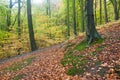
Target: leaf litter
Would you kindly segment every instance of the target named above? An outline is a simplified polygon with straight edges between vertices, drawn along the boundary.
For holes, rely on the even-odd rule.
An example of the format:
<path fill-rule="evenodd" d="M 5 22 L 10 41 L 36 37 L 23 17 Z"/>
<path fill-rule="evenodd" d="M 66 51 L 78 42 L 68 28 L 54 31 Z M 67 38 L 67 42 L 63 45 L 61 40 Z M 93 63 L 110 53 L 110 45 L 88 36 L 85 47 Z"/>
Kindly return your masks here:
<path fill-rule="evenodd" d="M 22 80 L 120 80 L 120 31 L 120 24 L 118 23 L 111 25 L 108 27 L 101 28 L 99 31 L 101 35 L 105 38 L 106 38 L 104 42 L 101 44 L 96 44 L 80 52 L 74 50 L 75 56 L 83 55 L 89 60 L 85 66 L 86 66 L 86 69 L 84 73 L 82 74 L 77 74 L 73 76 L 67 75 L 66 73 L 70 66 L 68 65 L 65 67 L 62 66 L 61 61 L 63 59 L 64 55 L 65 52 L 68 51 L 74 47 L 76 46 L 71 46 L 71 45 L 76 44 L 76 45 L 84 40 L 84 36 L 80 36 L 75 38 L 77 39 L 67 41 L 61 48 L 61 45 L 58 45 L 51 48 L 47 49 L 43 51 L 37 51 L 30 54 L 12 59 L 7 61 L 0 64 L 0 79 L 3 80 L 13 80 L 17 79 Z M 22 69 L 14 71 L 7 71 L 7 73 L 4 69 L 14 64 L 14 63 L 18 63 L 33 56 L 36 58 L 28 65 L 23 67 Z M 71 47 L 73 47 L 69 49 L 68 47 L 65 51 L 64 49 L 68 44 L 72 44 L 69 46 Z M 102 49 L 101 47 L 102 45 Z M 97 49 L 98 48 L 100 49 Z"/>

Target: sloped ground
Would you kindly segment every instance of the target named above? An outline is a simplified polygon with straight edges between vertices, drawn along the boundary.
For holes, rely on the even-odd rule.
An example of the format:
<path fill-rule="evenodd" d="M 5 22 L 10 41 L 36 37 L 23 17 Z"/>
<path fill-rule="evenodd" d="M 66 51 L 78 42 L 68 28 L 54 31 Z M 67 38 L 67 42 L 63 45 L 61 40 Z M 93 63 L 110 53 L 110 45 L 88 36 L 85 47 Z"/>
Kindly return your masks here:
<path fill-rule="evenodd" d="M 81 51 L 75 50 L 73 49 L 76 47 L 72 46 L 67 48 L 66 52 L 67 56 L 62 60 L 67 62 L 62 63 L 66 65 L 67 73 L 71 75 L 79 75 L 81 74 L 85 80 L 120 80 L 120 31 L 120 24 L 118 23 L 116 24 L 112 24 L 107 27 L 102 27 L 99 31 L 103 38 L 105 38 L 106 39 L 102 42 L 97 44 L 92 45 L 88 48 L 84 48 L 86 49 Z M 74 41 L 73 40 L 71 44 L 75 44 L 75 39 Z M 73 50 L 70 54 L 69 52 L 72 48 Z M 80 37 L 79 37 L 80 39 L 82 38 Z M 82 72 L 79 72 L 80 70 Z M 71 56 L 72 53 L 72 58 Z M 68 44 L 70 44 L 69 42 Z M 81 69 L 82 67 L 82 71 Z M 77 71 L 78 69 L 79 71 Z M 78 57 L 80 58 L 77 58 Z"/>
<path fill-rule="evenodd" d="M 32 53 L 22 56 L 7 60 L 0 63 L 0 80 L 105 80 L 103 79 L 110 80 L 120 80 L 120 75 L 119 77 L 120 71 L 120 32 L 120 23 L 116 23 L 116 24 L 109 25 L 109 27 L 105 27 L 99 30 L 102 36 L 106 38 L 104 42 L 101 44 L 97 44 L 88 48 L 81 52 L 75 52 L 76 54 L 74 55 L 78 55 L 82 54 L 86 56 L 89 60 L 89 64 L 86 64 L 87 68 L 86 67 L 86 72 L 82 73 L 84 74 L 80 76 L 81 75 L 70 76 L 66 74 L 67 70 L 71 67 L 69 65 L 65 67 L 63 67 L 61 63 L 61 59 L 63 59 L 64 55 L 65 46 L 69 44 L 71 43 L 76 44 L 77 44 L 83 40 L 85 38 L 82 36 L 76 38 L 76 39 L 68 41 L 64 47 L 61 48 L 62 45 L 57 45 L 51 48 L 43 50 L 44 51 L 36 51 Z M 96 53 L 94 56 L 90 56 L 89 54 L 90 52 L 94 52 L 96 51 Z M 21 63 L 22 61 L 21 67 L 18 65 L 11 68 L 12 65 Z M 99 65 L 95 65 L 96 61 L 100 61 L 100 63 Z M 31 61 L 25 60 L 29 58 L 31 59 Z M 96 48 L 101 49 L 97 51 L 96 50 Z M 71 46 L 74 47 L 75 47 L 75 45 Z M 106 74 L 101 74 L 101 73 L 105 73 Z M 69 47 L 68 50 L 70 49 Z M 28 63 L 29 61 L 29 65 Z M 99 47 L 101 48 L 98 48 Z M 104 77 L 101 77 L 102 76 Z"/>

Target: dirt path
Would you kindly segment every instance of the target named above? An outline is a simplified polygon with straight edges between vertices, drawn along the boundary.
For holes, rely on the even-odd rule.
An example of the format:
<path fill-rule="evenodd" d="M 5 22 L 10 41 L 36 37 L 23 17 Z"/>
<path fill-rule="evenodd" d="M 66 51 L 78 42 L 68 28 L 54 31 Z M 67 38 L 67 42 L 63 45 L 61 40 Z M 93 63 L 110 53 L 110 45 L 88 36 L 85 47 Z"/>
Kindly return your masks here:
<path fill-rule="evenodd" d="M 36 50 L 37 51 L 30 52 L 23 54 L 19 55 L 9 58 L 2 60 L 0 60 L 0 70 L 1 70 L 6 67 L 5 65 L 6 63 L 8 67 L 9 66 L 14 63 L 14 62 L 23 60 L 29 57 L 40 53 L 53 48 L 58 47 L 62 47 L 64 43 L 62 43 L 60 44 L 54 45 L 49 47 Z"/>
<path fill-rule="evenodd" d="M 60 45 L 56 45 L 52 47 L 44 49 L 42 51 L 40 50 L 33 52 L 32 53 L 20 56 L 4 61 L 0 64 L 0 68 L 2 69 L 11 65 L 16 62 L 18 62 L 28 58 L 32 56 L 35 56 L 35 58 L 31 64 L 25 67 L 20 70 L 13 72 L 5 72 L 1 70 L 0 73 L 0 79 L 5 80 L 13 80 L 13 78 L 17 76 L 22 75 L 20 78 L 20 80 L 68 80 L 70 79 L 75 80 L 79 80 L 80 77 L 76 76 L 74 78 L 76 79 L 73 79 L 73 77 L 71 77 L 67 75 L 66 76 L 65 69 L 60 63 L 61 59 L 62 59 L 64 54 L 62 49 L 59 48 L 63 45 L 62 44 Z"/>

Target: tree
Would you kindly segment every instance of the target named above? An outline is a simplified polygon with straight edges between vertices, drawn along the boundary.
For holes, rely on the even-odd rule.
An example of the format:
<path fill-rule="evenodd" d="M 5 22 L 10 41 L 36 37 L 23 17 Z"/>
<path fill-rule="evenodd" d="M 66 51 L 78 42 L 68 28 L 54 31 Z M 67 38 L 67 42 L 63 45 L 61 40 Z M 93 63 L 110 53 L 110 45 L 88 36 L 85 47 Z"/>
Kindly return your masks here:
<path fill-rule="evenodd" d="M 95 0 L 95 5 L 94 3 L 95 8 L 94 6 L 95 10 L 94 8 L 95 18 L 95 25 L 97 25 L 97 2 L 98 4 L 97 0 Z"/>
<path fill-rule="evenodd" d="M 69 18 L 69 0 L 67 0 L 66 4 L 67 2 L 67 28 L 68 26 L 67 34 L 69 38 L 70 35 L 70 31 Z"/>
<path fill-rule="evenodd" d="M 81 13 L 81 19 L 80 17 L 81 21 L 80 19 L 81 23 L 82 31 L 83 33 L 85 31 L 84 18 L 84 0 L 79 0 L 80 7 Z"/>
<path fill-rule="evenodd" d="M 11 23 L 11 14 L 12 4 L 12 0 L 9 0 L 9 3 L 7 16 L 7 26 L 10 27 Z"/>
<path fill-rule="evenodd" d="M 75 0 L 73 0 L 73 21 L 74 31 L 74 35 L 77 36 L 76 23 L 76 9 L 75 4 Z"/>
<path fill-rule="evenodd" d="M 117 2 L 118 1 L 114 0 L 113 1 L 114 12 L 115 16 L 115 20 L 118 20 L 119 16 L 117 8 Z"/>
<path fill-rule="evenodd" d="M 106 24 L 108 21 L 107 9 L 107 7 L 106 2 L 107 4 L 106 0 L 104 0 L 104 8 L 105 16 L 105 20 Z"/>
<path fill-rule="evenodd" d="M 29 35 L 31 48 L 32 51 L 36 50 L 37 48 L 34 37 L 33 25 L 32 20 L 32 16 L 31 11 L 32 13 L 31 8 L 31 0 L 27 0 L 27 11 L 28 23 Z"/>
<path fill-rule="evenodd" d="M 119 19 L 119 15 L 120 7 L 120 0 L 110 0 L 113 6 L 114 10 L 114 19 L 117 20 Z"/>
<path fill-rule="evenodd" d="M 19 38 L 21 34 L 21 30 L 20 23 L 21 23 L 20 20 L 20 14 L 21 10 L 20 6 L 21 8 L 20 2 L 21 4 L 21 0 L 18 0 L 18 34 Z"/>
<path fill-rule="evenodd" d="M 86 0 L 86 5 L 87 19 L 87 27 L 86 34 L 88 42 L 88 44 L 92 43 L 93 42 L 95 38 L 99 38 L 97 39 L 101 38 L 101 37 L 97 31 L 95 25 L 94 20 L 93 7 L 93 0 Z"/>
<path fill-rule="evenodd" d="M 51 11 L 50 0 L 47 0 L 46 7 L 46 14 L 50 16 L 48 17 L 51 17 Z"/>
<path fill-rule="evenodd" d="M 100 24 L 102 24 L 102 0 L 100 0 L 100 14 L 99 12 L 100 16 Z"/>

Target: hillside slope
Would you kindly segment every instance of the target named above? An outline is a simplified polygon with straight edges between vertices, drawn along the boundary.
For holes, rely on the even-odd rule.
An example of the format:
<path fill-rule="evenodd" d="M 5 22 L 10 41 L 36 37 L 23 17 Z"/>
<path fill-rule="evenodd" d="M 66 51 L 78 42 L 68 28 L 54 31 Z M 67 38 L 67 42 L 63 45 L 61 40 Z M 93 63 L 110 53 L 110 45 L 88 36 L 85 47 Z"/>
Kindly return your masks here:
<path fill-rule="evenodd" d="M 16 58 L 10 59 L 6 61 L 1 62 L 0 67 L 0 79 L 3 80 L 97 80 L 105 80 L 103 79 L 110 80 L 120 80 L 120 35 L 120 23 L 118 22 L 119 23 L 115 23 L 108 25 L 104 26 L 100 29 L 99 30 L 100 33 L 104 39 L 100 40 L 96 40 L 89 48 L 85 46 L 87 45 L 86 44 L 84 41 L 85 36 L 80 36 L 75 39 L 67 41 L 64 45 L 57 45 L 51 48 L 46 49 L 42 51 L 39 51 L 39 50 L 29 54 L 22 56 Z"/>

